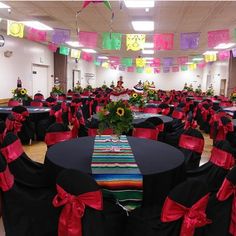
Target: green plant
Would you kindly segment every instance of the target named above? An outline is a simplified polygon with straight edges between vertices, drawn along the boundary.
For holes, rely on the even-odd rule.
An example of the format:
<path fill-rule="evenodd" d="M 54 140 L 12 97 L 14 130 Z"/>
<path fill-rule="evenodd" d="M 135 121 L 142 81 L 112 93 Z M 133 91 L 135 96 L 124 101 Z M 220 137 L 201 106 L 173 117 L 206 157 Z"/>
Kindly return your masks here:
<path fill-rule="evenodd" d="M 144 106 L 145 102 L 143 95 L 136 93 L 132 93 L 129 100 L 129 103 L 135 106 L 142 107 Z"/>
<path fill-rule="evenodd" d="M 202 93 L 201 86 L 200 84 L 195 90 L 195 93 L 199 95 Z"/>
<path fill-rule="evenodd" d="M 98 111 L 99 123 L 99 131 L 101 132 L 107 128 L 111 128 L 116 135 L 119 136 L 123 133 L 127 133 L 132 127 L 133 116 L 131 111 L 127 103 L 121 100 L 117 102 L 111 102 L 106 105 L 99 113 Z"/>
<path fill-rule="evenodd" d="M 158 99 L 159 99 L 157 94 L 156 91 L 152 90 L 148 90 L 147 95 L 147 100 L 150 101 L 148 100 L 158 101 Z"/>

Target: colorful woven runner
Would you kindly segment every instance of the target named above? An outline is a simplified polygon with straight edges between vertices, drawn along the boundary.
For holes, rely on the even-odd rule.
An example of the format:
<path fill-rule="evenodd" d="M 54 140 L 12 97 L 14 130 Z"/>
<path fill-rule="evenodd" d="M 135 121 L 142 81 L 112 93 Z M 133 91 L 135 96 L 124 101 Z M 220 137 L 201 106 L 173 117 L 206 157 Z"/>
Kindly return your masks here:
<path fill-rule="evenodd" d="M 94 149 L 91 166 L 93 175 L 98 184 L 103 187 L 105 194 L 112 194 L 113 196 L 123 208 L 127 210 L 127 211 L 132 210 L 141 205 L 142 199 L 142 192 L 143 186 L 142 176 L 136 162 L 130 146 L 126 137 L 127 136 L 121 136 L 119 142 L 112 142 L 111 135 L 104 135 L 100 136 L 96 135 L 95 140 Z M 120 151 L 116 149 L 120 147 Z"/>

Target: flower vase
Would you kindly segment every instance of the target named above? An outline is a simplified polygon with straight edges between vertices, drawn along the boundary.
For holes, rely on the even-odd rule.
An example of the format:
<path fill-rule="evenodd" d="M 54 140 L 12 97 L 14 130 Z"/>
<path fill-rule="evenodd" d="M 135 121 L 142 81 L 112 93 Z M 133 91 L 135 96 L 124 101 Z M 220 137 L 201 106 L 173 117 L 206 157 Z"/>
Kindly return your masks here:
<path fill-rule="evenodd" d="M 20 98 L 18 99 L 19 105 L 23 105 L 23 101 L 22 98 Z"/>

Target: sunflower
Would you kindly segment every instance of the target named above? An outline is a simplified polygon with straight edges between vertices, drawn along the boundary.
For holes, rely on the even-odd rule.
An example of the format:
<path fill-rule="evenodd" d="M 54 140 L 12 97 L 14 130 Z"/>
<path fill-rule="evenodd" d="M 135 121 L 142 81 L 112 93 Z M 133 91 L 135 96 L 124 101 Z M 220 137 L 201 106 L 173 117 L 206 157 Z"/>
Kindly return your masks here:
<path fill-rule="evenodd" d="M 122 115 L 123 117 L 125 112 L 124 108 L 118 107 L 120 108 L 117 108 L 116 114 L 121 117 Z"/>
<path fill-rule="evenodd" d="M 137 93 L 133 93 L 132 96 L 133 98 L 137 98 L 138 94 Z"/>
<path fill-rule="evenodd" d="M 27 92 L 26 89 L 21 89 L 20 93 L 22 94 L 20 95 L 26 95 Z"/>

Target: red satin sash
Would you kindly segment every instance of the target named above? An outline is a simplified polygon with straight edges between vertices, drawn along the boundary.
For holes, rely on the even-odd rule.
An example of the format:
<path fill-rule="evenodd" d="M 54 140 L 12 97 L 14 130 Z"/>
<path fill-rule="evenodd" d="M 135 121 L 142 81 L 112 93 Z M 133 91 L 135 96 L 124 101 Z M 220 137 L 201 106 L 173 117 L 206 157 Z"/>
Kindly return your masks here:
<path fill-rule="evenodd" d="M 153 140 L 157 140 L 158 134 L 159 134 L 159 130 L 158 129 L 142 128 L 135 128 L 134 127 L 132 136 L 140 138 L 144 138 Z"/>
<path fill-rule="evenodd" d="M 6 158 L 8 164 L 9 163 L 10 163 L 17 159 L 24 153 L 22 145 L 19 139 L 16 140 L 16 141 L 12 143 L 5 147 L 1 148 L 1 151 L 4 157 Z"/>
<path fill-rule="evenodd" d="M 12 188 L 12 187 L 14 183 L 14 177 L 11 173 L 8 167 L 8 165 L 5 170 L 2 172 L 0 172 L 0 187 L 2 190 L 3 191 L 7 191 Z"/>
<path fill-rule="evenodd" d="M 219 149 L 215 147 L 213 147 L 211 154 L 210 160 L 209 161 L 216 165 L 228 170 L 232 168 L 234 166 L 235 162 L 234 158 L 232 154 L 225 151 Z"/>
<path fill-rule="evenodd" d="M 64 206 L 64 207 L 61 212 L 59 220 L 58 232 L 58 236 L 82 236 L 82 229 L 81 218 L 82 218 L 84 214 L 85 208 L 87 206 L 96 210 L 102 210 L 103 208 L 102 193 L 100 190 L 91 192 L 89 192 L 76 196 L 73 195 L 66 192 L 63 188 L 58 185 L 56 185 L 58 194 L 54 197 L 53 202 L 54 207 L 57 207 Z"/>
<path fill-rule="evenodd" d="M 164 124 L 160 124 L 156 126 L 156 130 L 157 129 L 161 132 L 165 131 L 164 130 Z"/>
<path fill-rule="evenodd" d="M 55 111 L 51 109 L 50 112 L 50 116 L 55 116 L 56 120 L 56 123 L 63 123 L 62 114 L 63 113 L 62 110 L 63 109 L 61 109 L 57 111 Z"/>
<path fill-rule="evenodd" d="M 229 230 L 230 233 L 234 236 L 236 235 L 236 186 L 231 183 L 226 177 L 225 179 L 219 190 L 217 194 L 217 199 L 220 201 L 224 201 L 228 199 L 229 197 L 233 195 L 232 209 L 231 214 L 231 220 Z"/>
<path fill-rule="evenodd" d="M 183 119 L 185 115 L 184 112 L 176 110 L 174 110 L 172 114 L 172 118 L 182 120 Z"/>
<path fill-rule="evenodd" d="M 148 113 L 157 114 L 157 108 L 151 107 L 145 107 L 143 111 L 144 113 Z"/>
<path fill-rule="evenodd" d="M 216 138 L 217 141 L 221 140 L 225 140 L 226 138 L 226 136 L 228 132 L 232 132 L 234 131 L 234 127 L 232 122 L 230 122 L 226 125 L 223 125 L 222 121 L 219 118 L 219 125 L 218 132 Z"/>
<path fill-rule="evenodd" d="M 204 139 L 202 139 L 188 135 L 184 134 L 183 133 L 180 137 L 179 143 L 179 147 L 186 149 L 191 150 L 193 151 L 201 154 L 203 150 L 204 146 Z"/>
<path fill-rule="evenodd" d="M 6 128 L 4 132 L 5 135 L 7 131 L 13 131 L 14 133 L 15 134 L 16 134 L 21 131 L 22 126 L 21 122 L 15 120 L 11 120 L 7 118 L 5 122 Z"/>
<path fill-rule="evenodd" d="M 63 132 L 50 132 L 46 134 L 45 139 L 45 144 L 46 142 L 47 146 L 49 146 L 53 145 L 59 142 L 65 141 L 71 139 L 72 139 L 72 132 L 70 131 L 65 131 Z"/>
<path fill-rule="evenodd" d="M 188 208 L 174 201 L 168 197 L 166 199 L 162 210 L 161 219 L 162 222 L 168 222 L 175 221 L 183 217 L 183 220 L 181 228 L 180 236 L 193 236 L 196 228 L 204 226 L 212 222 L 206 217 L 206 216 L 205 212 L 209 198 L 209 194 L 207 194 L 198 201 L 190 208 Z"/>
<path fill-rule="evenodd" d="M 164 115 L 168 115 L 170 112 L 170 108 L 164 108 L 166 109 L 162 109 L 162 114 Z"/>
<path fill-rule="evenodd" d="M 185 129 L 186 130 L 190 128 L 194 128 L 193 129 L 197 128 L 197 123 L 194 119 L 192 122 L 188 121 L 185 122 L 184 130 Z"/>

